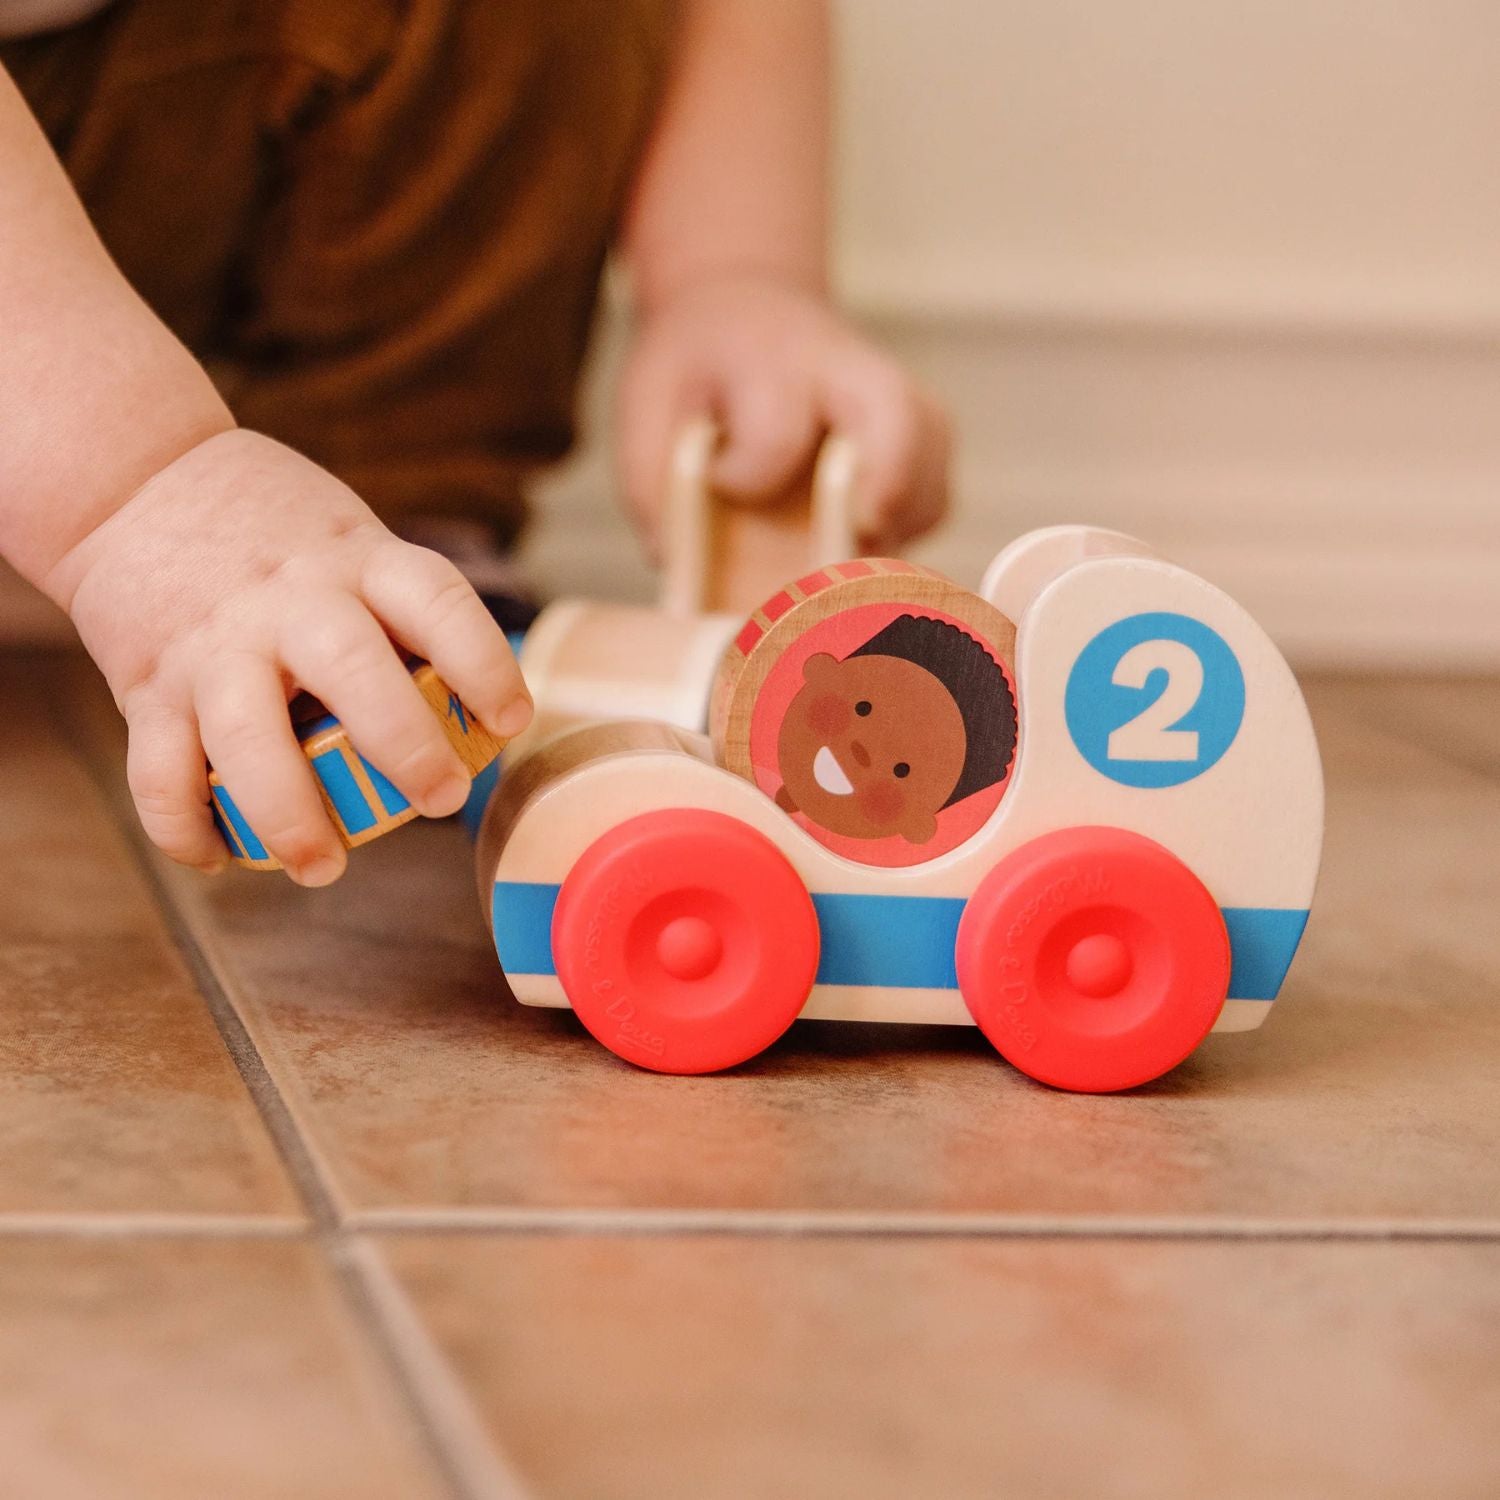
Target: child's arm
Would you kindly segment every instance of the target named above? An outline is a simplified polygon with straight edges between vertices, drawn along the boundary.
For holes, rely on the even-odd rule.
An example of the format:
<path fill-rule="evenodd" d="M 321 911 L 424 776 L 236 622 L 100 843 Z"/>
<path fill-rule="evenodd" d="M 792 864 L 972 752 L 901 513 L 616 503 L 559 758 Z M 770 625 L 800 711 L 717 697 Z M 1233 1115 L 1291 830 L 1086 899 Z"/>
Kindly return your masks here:
<path fill-rule="evenodd" d="M 392 647 L 386 631 L 429 659 L 495 734 L 515 733 L 530 715 L 525 692 L 502 634 L 458 573 L 439 557 L 396 540 L 353 493 L 322 469 L 266 438 L 239 429 L 200 366 L 124 282 L 95 235 L 63 172 L 8 76 L 0 68 L 0 553 L 70 613 L 130 725 L 129 779 L 146 832 L 173 858 L 211 869 L 226 857 L 208 805 L 205 751 L 264 842 L 300 881 L 320 885 L 340 873 L 345 858 L 290 727 L 286 704 L 293 685 L 318 693 L 345 722 L 366 755 L 425 813 L 451 813 L 467 792 L 467 776 Z"/>
<path fill-rule="evenodd" d="M 675 71 L 633 191 L 622 240 L 642 327 L 620 391 L 619 449 L 625 492 L 650 531 L 672 436 L 686 417 L 707 411 L 719 417 L 727 436 L 714 479 L 725 489 L 748 496 L 776 493 L 810 459 L 814 443 L 827 427 L 853 436 L 862 457 L 856 516 L 866 543 L 879 550 L 930 528 L 946 508 L 948 437 L 945 416 L 898 365 L 840 320 L 825 302 L 829 31 L 825 0 L 687 0 Z"/>

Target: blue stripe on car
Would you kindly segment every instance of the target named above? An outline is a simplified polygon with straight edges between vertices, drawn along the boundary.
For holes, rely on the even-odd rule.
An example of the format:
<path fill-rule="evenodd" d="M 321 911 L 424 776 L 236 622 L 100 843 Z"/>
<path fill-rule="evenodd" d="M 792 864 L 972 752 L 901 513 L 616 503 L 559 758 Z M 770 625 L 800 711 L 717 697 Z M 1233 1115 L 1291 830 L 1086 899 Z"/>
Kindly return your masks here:
<path fill-rule="evenodd" d="M 1250 908 L 1223 908 L 1223 914 L 1230 939 L 1232 960 L 1228 994 L 1230 998 L 1272 1001 L 1277 995 L 1299 945 L 1309 914 L 1306 909 Z"/>
<path fill-rule="evenodd" d="M 817 984 L 896 988 L 956 989 L 955 942 L 965 901 L 960 898 L 857 895 L 813 893 L 822 938 Z M 1223 914 L 1230 940 L 1232 957 L 1228 999 L 1274 1000 L 1294 956 L 1309 914 L 1304 909 L 1224 908 Z M 508 974 L 555 975 L 550 937 L 552 917 L 560 887 L 549 883 L 496 882 L 492 897 L 492 929 L 500 962 Z"/>

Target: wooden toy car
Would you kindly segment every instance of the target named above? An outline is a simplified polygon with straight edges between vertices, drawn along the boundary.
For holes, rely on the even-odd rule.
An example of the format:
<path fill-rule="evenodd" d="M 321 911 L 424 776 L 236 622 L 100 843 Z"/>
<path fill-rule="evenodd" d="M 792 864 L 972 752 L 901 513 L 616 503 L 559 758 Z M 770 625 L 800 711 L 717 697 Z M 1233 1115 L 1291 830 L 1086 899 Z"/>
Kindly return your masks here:
<path fill-rule="evenodd" d="M 644 1068 L 691 1074 L 731 1067 L 770 1046 L 797 1017 L 975 1025 L 1022 1071 L 1053 1086 L 1094 1092 L 1134 1087 L 1176 1066 L 1210 1032 L 1257 1028 L 1278 994 L 1306 923 L 1321 851 L 1322 782 L 1316 741 L 1294 676 L 1266 633 L 1223 592 L 1117 533 L 1063 526 L 1025 535 L 994 558 L 976 594 L 909 562 L 823 558 L 739 625 L 685 609 L 591 616 L 583 605 L 543 614 L 521 654 L 543 721 L 509 752 L 478 841 L 479 880 L 503 971 L 521 1003 L 572 1007 L 603 1045 Z"/>

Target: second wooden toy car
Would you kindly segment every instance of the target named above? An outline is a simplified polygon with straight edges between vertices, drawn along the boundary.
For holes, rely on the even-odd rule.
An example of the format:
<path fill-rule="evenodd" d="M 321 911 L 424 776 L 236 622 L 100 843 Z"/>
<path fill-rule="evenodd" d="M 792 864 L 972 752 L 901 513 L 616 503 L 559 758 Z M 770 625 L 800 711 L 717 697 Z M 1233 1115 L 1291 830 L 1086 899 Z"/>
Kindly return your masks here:
<path fill-rule="evenodd" d="M 289 705 L 294 733 L 306 758 L 334 831 L 346 847 L 355 849 L 412 821 L 418 814 L 398 788 L 353 745 L 343 724 L 316 700 L 303 693 Z M 490 735 L 428 663 L 411 657 L 407 663 L 413 681 L 471 778 L 479 777 L 496 762 L 504 744 Z M 278 870 L 283 867 L 251 826 L 218 774 L 210 769 L 209 785 L 215 822 L 234 863 L 257 870 Z"/>
<path fill-rule="evenodd" d="M 772 1044 L 797 1017 L 976 1025 L 1022 1072 L 1059 1087 L 1102 1092 L 1140 1085 L 1178 1064 L 1209 1033 L 1258 1027 L 1278 994 L 1306 923 L 1321 851 L 1322 785 L 1317 746 L 1295 678 L 1268 636 L 1223 592 L 1117 533 L 1065 526 L 1023 536 L 996 557 L 976 594 L 907 562 L 862 559 L 823 563 L 776 592 L 729 638 L 724 623 L 635 624 L 672 642 L 666 676 L 623 668 L 597 700 L 662 704 L 651 717 L 566 727 L 587 714 L 586 691 L 548 697 L 547 670 L 580 618 L 540 626 L 521 656 L 545 723 L 512 753 L 482 823 L 477 865 L 499 957 L 517 1000 L 573 1008 L 602 1044 L 639 1066 L 674 1073 L 730 1068 Z"/>

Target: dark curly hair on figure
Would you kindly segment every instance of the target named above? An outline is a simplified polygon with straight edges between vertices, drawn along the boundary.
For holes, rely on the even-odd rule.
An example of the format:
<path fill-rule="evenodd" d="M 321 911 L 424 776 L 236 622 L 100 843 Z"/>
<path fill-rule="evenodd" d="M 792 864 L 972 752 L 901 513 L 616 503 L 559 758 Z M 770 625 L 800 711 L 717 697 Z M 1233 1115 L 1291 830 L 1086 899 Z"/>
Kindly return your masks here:
<path fill-rule="evenodd" d="M 850 654 L 850 658 L 877 654 L 903 659 L 925 669 L 943 684 L 959 709 L 966 733 L 965 759 L 958 781 L 944 805 L 944 809 L 1003 779 L 1009 770 L 1017 740 L 1017 714 L 1014 698 L 1004 670 L 981 643 L 953 623 L 907 613 L 899 617 Z"/>

